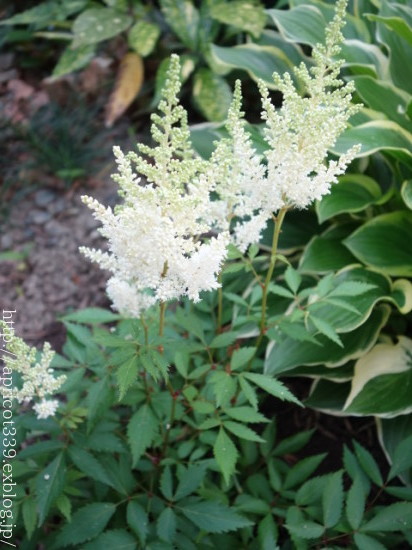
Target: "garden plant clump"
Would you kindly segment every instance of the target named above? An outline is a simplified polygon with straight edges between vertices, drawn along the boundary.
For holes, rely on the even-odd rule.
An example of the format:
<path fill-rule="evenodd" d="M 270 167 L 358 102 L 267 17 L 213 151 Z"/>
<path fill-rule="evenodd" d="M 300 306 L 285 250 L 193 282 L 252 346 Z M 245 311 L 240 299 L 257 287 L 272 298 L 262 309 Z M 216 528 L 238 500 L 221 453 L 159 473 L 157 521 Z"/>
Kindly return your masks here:
<path fill-rule="evenodd" d="M 405 333 L 412 304 L 410 251 L 383 264 L 382 243 L 407 235 L 411 225 L 410 183 L 384 190 L 373 178 L 373 162 L 369 174 L 361 174 L 365 131 L 352 134 L 354 120 L 364 124 L 365 110 L 355 94 L 366 80 L 343 79 L 341 52 L 347 0 L 338 0 L 326 26 L 324 42 L 314 44 L 310 63 L 301 63 L 292 74 L 275 75 L 271 87 L 282 92 L 282 107 L 275 108 L 266 82 L 259 80 L 263 124 L 258 140 L 244 119 L 241 83 L 237 80 L 224 127 L 214 129 L 217 138 L 209 155 L 200 156 L 192 144 L 203 139 L 204 128 L 189 130 L 187 112 L 180 103 L 181 65 L 178 55 L 171 55 L 157 114 L 152 114 L 152 145 L 138 145 L 138 152 L 125 153 L 115 147 L 120 203 L 112 209 L 85 195 L 83 202 L 91 208 L 109 245 L 105 251 L 83 247 L 80 252 L 110 273 L 106 289 L 114 311 L 91 307 L 62 317 L 68 334 L 62 353 L 54 355 L 46 344 L 40 357 L 17 337 L 9 338 L 7 368 L 13 371 L 13 388 L 3 387 L 3 394 L 16 397 L 16 442 L 20 450 L 14 458 L 14 476 L 20 486 L 13 511 L 21 549 L 99 549 L 103 547 L 157 550 L 357 548 L 361 550 L 405 547 L 412 542 L 410 382 L 412 343 Z M 344 448 L 341 470 L 318 472 L 327 455 L 310 453 L 311 429 L 283 438 L 272 408 L 279 401 L 285 406 L 309 407 L 339 414 L 377 417 L 381 441 L 391 465 L 382 469 L 370 452 L 357 442 Z M 314 380 L 304 404 L 279 377 L 285 375 Z M 403 175 L 412 155 L 396 150 L 396 174 Z M 295 223 L 304 219 L 304 246 L 297 242 Z M 331 226 L 314 229 L 313 204 L 320 224 L 332 219 Z"/>

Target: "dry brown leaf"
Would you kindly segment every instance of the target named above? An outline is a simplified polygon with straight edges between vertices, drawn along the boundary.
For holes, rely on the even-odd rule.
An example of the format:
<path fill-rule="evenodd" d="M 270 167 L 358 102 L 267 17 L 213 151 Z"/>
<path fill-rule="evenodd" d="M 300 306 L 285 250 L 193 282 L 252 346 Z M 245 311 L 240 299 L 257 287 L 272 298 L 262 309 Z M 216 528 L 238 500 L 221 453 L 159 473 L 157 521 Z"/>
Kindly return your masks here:
<path fill-rule="evenodd" d="M 116 120 L 121 116 L 137 95 L 143 83 L 144 69 L 142 58 L 136 53 L 127 53 L 123 58 L 121 62 L 116 80 L 115 88 L 109 100 L 106 113 L 105 123 L 106 127 L 111 127 Z"/>

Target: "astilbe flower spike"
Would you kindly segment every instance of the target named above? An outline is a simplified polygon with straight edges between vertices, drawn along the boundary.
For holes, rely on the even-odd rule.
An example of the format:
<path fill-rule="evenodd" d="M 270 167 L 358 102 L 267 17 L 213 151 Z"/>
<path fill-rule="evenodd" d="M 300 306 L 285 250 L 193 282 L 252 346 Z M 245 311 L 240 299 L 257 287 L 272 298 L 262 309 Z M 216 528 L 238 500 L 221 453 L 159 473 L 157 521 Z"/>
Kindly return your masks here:
<path fill-rule="evenodd" d="M 113 210 L 105 207 L 91 197 L 83 197 L 84 202 L 94 211 L 94 215 L 102 224 L 101 233 L 108 239 L 109 251 L 104 252 L 87 248 L 80 248 L 85 255 L 113 273 L 107 284 L 107 292 L 117 310 L 130 317 L 139 317 L 141 312 L 157 302 L 165 302 L 185 295 L 194 301 L 198 301 L 200 291 L 214 289 L 219 286 L 217 276 L 226 254 L 229 233 L 223 232 L 206 240 L 200 237 L 210 232 L 212 226 L 207 222 L 210 206 L 210 196 L 214 184 L 207 171 L 208 164 L 192 150 L 186 112 L 178 102 L 177 95 L 180 89 L 180 64 L 177 56 L 173 54 L 159 107 L 160 114 L 153 114 L 151 133 L 156 146 L 139 145 L 139 154 L 131 153 L 124 155 L 118 147 L 114 149 L 119 171 L 114 177 L 120 188 L 119 193 L 124 201 Z M 137 177 L 136 173 L 145 177 L 144 183 Z"/>
<path fill-rule="evenodd" d="M 54 370 L 50 365 L 55 354 L 47 341 L 44 345 L 40 358 L 36 361 L 37 349 L 27 345 L 24 340 L 14 335 L 5 324 L 0 324 L 0 328 L 3 327 L 7 332 L 8 336 L 6 346 L 7 353 L 2 354 L 5 365 L 11 372 L 19 375 L 21 381 L 18 385 L 11 387 L 7 384 L 0 386 L 0 392 L 4 398 L 15 399 L 20 403 L 34 402 L 33 408 L 38 418 L 43 419 L 54 415 L 59 405 L 59 401 L 55 399 L 47 399 L 48 396 L 54 394 L 62 385 L 66 379 L 65 374 L 55 377 Z"/>
<path fill-rule="evenodd" d="M 234 229 L 234 242 L 243 252 L 252 242 L 257 242 L 270 217 L 282 208 L 306 208 L 314 201 L 329 193 L 331 185 L 337 181 L 337 176 L 343 173 L 358 151 L 360 146 L 353 147 L 336 161 L 328 160 L 328 152 L 346 127 L 349 119 L 361 107 L 350 103 L 354 86 L 352 81 L 346 84 L 338 77 L 343 61 L 334 58 L 340 51 L 340 43 L 344 40 L 341 31 L 344 21 L 347 0 L 340 0 L 336 3 L 334 20 L 327 26 L 325 45 L 318 44 L 313 51 L 314 66 L 309 70 L 303 62 L 295 71 L 305 90 L 304 97 L 298 93 L 289 74 L 273 76 L 276 86 L 283 94 L 282 109 L 276 110 L 270 99 L 268 89 L 261 80 L 258 85 L 262 98 L 263 111 L 261 116 L 265 122 L 263 135 L 268 147 L 263 158 L 254 150 L 249 136 L 245 129 L 241 103 L 240 82 L 236 84 L 233 102 L 229 112 L 227 127 L 229 138 L 220 141 L 212 158 L 217 176 L 216 189 L 226 209 L 221 208 L 217 220 L 218 226 L 223 226 L 223 218 L 235 217 L 239 220 Z"/>

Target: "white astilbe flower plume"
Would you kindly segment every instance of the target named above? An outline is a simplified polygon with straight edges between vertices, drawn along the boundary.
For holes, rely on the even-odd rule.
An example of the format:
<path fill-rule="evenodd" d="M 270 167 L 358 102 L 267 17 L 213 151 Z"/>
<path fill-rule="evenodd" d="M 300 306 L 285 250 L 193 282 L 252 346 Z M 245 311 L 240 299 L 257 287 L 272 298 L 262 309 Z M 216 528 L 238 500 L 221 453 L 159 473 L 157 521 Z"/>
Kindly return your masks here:
<path fill-rule="evenodd" d="M 5 364 L 3 371 L 4 382 L 0 387 L 0 391 L 4 399 L 15 399 L 20 403 L 34 401 L 33 407 L 39 419 L 54 415 L 59 404 L 57 400 L 47 401 L 46 397 L 55 393 L 62 385 L 66 379 L 66 375 L 55 376 L 54 370 L 50 365 L 55 353 L 47 342 L 44 344 L 40 359 L 36 361 L 37 349 L 29 346 L 22 339 L 15 336 L 13 331 L 10 331 L 5 323 L 0 322 L 0 327 L 7 331 L 6 350 L 2 358 Z M 5 377 L 5 372 L 9 372 L 18 375 L 19 380 L 16 386 L 9 385 Z"/>
<path fill-rule="evenodd" d="M 230 139 L 220 140 L 212 159 L 215 165 L 216 189 L 221 200 L 227 207 L 224 215 L 227 221 L 233 216 L 241 220 L 234 226 L 234 242 L 243 251 L 252 243 L 258 241 L 268 219 L 281 208 L 305 208 L 329 192 L 331 186 L 355 156 L 359 148 L 355 146 L 337 160 L 328 161 L 328 152 L 346 127 L 349 119 L 360 107 L 350 103 L 354 87 L 352 82 L 345 84 L 338 77 L 343 60 L 333 59 L 339 52 L 343 38 L 341 31 L 344 21 L 347 0 L 340 0 L 336 3 L 334 20 L 327 26 L 325 45 L 318 44 L 313 50 L 314 66 L 308 70 L 304 63 L 295 71 L 305 90 L 305 98 L 296 91 L 291 75 L 287 73 L 282 76 L 274 75 L 275 86 L 283 93 L 282 109 L 276 110 L 270 100 L 268 91 L 263 82 L 259 82 L 263 108 L 262 117 L 265 121 L 264 138 L 268 146 L 264 159 L 254 150 L 249 135 L 245 130 L 241 102 L 240 84 L 237 83 L 227 125 Z M 216 219 L 217 226 L 223 227 L 222 209 Z"/>
<path fill-rule="evenodd" d="M 127 316 L 139 317 L 142 311 L 159 301 L 164 302 L 186 295 L 196 302 L 201 291 L 216 289 L 219 285 L 217 277 L 226 254 L 226 249 L 229 238 L 227 232 L 206 240 L 201 236 L 211 232 L 212 227 L 208 221 L 211 203 L 210 196 L 214 183 L 208 174 L 208 163 L 200 158 L 192 149 L 187 121 L 187 113 L 178 102 L 177 95 L 180 89 L 180 66 L 178 57 L 174 55 L 171 59 L 168 75 L 159 109 L 162 115 L 153 114 L 151 134 L 157 146 L 139 145 L 140 156 L 132 152 L 125 156 L 118 147 L 114 148 L 119 173 L 114 176 L 120 188 L 119 193 L 124 202 L 113 210 L 105 207 L 91 197 L 83 197 L 84 202 L 94 211 L 94 215 L 102 224 L 101 233 L 108 239 L 109 251 L 105 252 L 84 248 L 80 249 L 86 256 L 111 272 L 112 276 L 108 282 L 107 291 L 116 309 Z M 135 172 L 145 177 L 145 184 L 136 176 Z"/>

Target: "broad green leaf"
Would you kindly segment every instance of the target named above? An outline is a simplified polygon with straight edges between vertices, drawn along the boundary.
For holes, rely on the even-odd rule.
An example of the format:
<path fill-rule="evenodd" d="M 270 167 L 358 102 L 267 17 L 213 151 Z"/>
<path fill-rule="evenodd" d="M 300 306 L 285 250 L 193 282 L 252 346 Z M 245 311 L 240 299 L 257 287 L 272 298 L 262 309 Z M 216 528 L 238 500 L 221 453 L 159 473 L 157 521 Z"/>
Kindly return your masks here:
<path fill-rule="evenodd" d="M 395 16 L 382 16 L 374 14 L 364 14 L 368 19 L 372 21 L 377 21 L 382 23 L 386 25 L 390 29 L 396 32 L 399 36 L 403 38 L 412 46 L 412 29 L 403 18 Z"/>
<path fill-rule="evenodd" d="M 345 61 L 343 67 L 348 67 L 357 74 L 359 73 L 381 78 L 384 79 L 388 72 L 389 61 L 377 44 L 370 44 L 358 39 L 347 39 L 341 46 L 340 58 Z"/>
<path fill-rule="evenodd" d="M 376 181 L 370 177 L 359 174 L 348 174 L 339 178 L 339 182 L 331 187 L 330 193 L 324 196 L 322 200 L 316 202 L 316 210 L 319 222 L 322 223 L 328 219 L 340 214 L 358 212 L 375 203 L 382 195 L 380 187 Z"/>
<path fill-rule="evenodd" d="M 369 536 L 362 533 L 354 533 L 354 540 L 358 548 L 364 550 L 387 550 L 387 548 L 377 540 Z"/>
<path fill-rule="evenodd" d="M 412 124 L 406 116 L 407 107 L 410 100 L 411 96 L 398 88 L 389 83 L 377 80 L 368 76 L 359 76 L 354 78 L 357 93 L 359 94 L 363 102 L 367 104 L 372 109 L 384 114 L 390 120 L 396 122 L 410 132 L 412 129 Z"/>
<path fill-rule="evenodd" d="M 348 265 L 356 263 L 358 261 L 341 242 L 339 238 L 332 238 L 326 234 L 314 237 L 305 248 L 301 258 L 299 268 L 302 273 L 324 273 L 341 269 Z"/>
<path fill-rule="evenodd" d="M 93 44 L 109 39 L 119 34 L 129 27 L 132 22 L 131 17 L 119 11 L 109 8 L 91 8 L 84 11 L 73 21 L 72 32 L 74 33 L 73 46 L 75 48 L 86 45 Z"/>
<path fill-rule="evenodd" d="M 366 495 L 365 493 L 364 484 L 360 476 L 356 476 L 349 490 L 347 495 L 346 506 L 346 516 L 351 527 L 355 530 L 357 530 L 362 522 L 365 506 Z"/>
<path fill-rule="evenodd" d="M 119 320 L 121 316 L 110 311 L 102 308 L 96 307 L 91 307 L 89 308 L 85 308 L 76 312 L 68 314 L 61 318 L 62 321 L 71 321 L 79 323 L 88 324 L 102 324 Z"/>
<path fill-rule="evenodd" d="M 173 498 L 173 483 L 171 470 L 169 466 L 166 466 L 163 470 L 160 480 L 160 489 L 162 493 L 165 498 L 171 501 Z"/>
<path fill-rule="evenodd" d="M 69 16 L 83 9 L 86 4 L 86 0 L 75 0 L 67 1 L 63 2 L 43 2 L 38 5 L 24 11 L 16 14 L 11 17 L 0 22 L 0 25 L 30 25 L 34 24 L 38 28 L 46 27 L 51 24 L 52 21 L 63 21 Z"/>
<path fill-rule="evenodd" d="M 277 27 L 287 41 L 292 42 L 296 42 L 313 46 L 319 43 L 323 43 L 325 38 L 325 30 L 326 22 L 321 12 L 315 6 L 303 5 L 292 9 L 286 10 L 271 9 L 267 10 L 267 14 L 271 17 Z"/>
<path fill-rule="evenodd" d="M 393 463 L 394 459 L 394 455 L 397 448 L 404 440 L 408 440 L 411 435 L 412 437 L 412 415 L 402 415 L 389 419 L 377 418 L 377 427 L 380 443 L 384 452 L 388 458 L 389 462 Z M 402 472 L 401 478 L 408 486 L 412 486 L 412 468 L 411 470 Z"/>
<path fill-rule="evenodd" d="M 79 508 L 73 516 L 72 522 L 65 525 L 57 536 L 56 543 L 59 547 L 73 546 L 97 537 L 105 528 L 116 509 L 116 505 L 112 503 L 106 503 L 93 503 Z"/>
<path fill-rule="evenodd" d="M 225 479 L 226 483 L 228 483 L 232 474 L 234 473 L 238 454 L 238 452 L 234 444 L 223 428 L 221 428 L 215 442 L 213 449 L 216 461 Z"/>
<path fill-rule="evenodd" d="M 136 539 L 124 529 L 112 529 L 104 532 L 91 542 L 83 546 L 82 545 L 82 550 L 100 550 L 103 548 L 112 548 L 118 550 L 136 550 L 137 546 Z"/>
<path fill-rule="evenodd" d="M 92 454 L 81 448 L 73 445 L 69 447 L 69 456 L 77 468 L 82 472 L 91 478 L 107 485 L 113 486 L 112 482 L 103 467 L 99 462 Z"/>
<path fill-rule="evenodd" d="M 194 493 L 199 487 L 203 481 L 205 477 L 206 471 L 206 467 L 202 465 L 195 465 L 197 464 L 189 466 L 187 469 L 181 471 L 179 482 L 174 497 L 175 500 L 179 500 Z"/>
<path fill-rule="evenodd" d="M 148 56 L 154 49 L 157 41 L 161 33 L 160 27 L 156 24 L 144 20 L 140 20 L 131 27 L 128 34 L 128 43 L 131 49 L 143 57 Z"/>
<path fill-rule="evenodd" d="M 119 401 L 123 398 L 127 391 L 133 384 L 137 380 L 138 372 L 138 365 L 139 363 L 138 356 L 135 355 L 131 357 L 119 367 L 116 373 L 117 382 L 119 386 Z"/>
<path fill-rule="evenodd" d="M 412 179 L 403 182 L 401 189 L 401 195 L 404 202 L 409 209 L 412 210 Z"/>
<path fill-rule="evenodd" d="M 386 120 L 374 120 L 357 126 L 348 128 L 340 135 L 331 151 L 336 154 L 343 154 L 356 144 L 361 144 L 361 150 L 357 153 L 356 157 L 365 157 L 382 150 L 410 165 L 412 157 L 412 135 L 395 122 Z"/>
<path fill-rule="evenodd" d="M 36 528 L 37 512 L 37 508 L 36 503 L 33 497 L 30 496 L 24 500 L 22 506 L 22 511 L 23 521 L 27 536 L 29 540 Z"/>
<path fill-rule="evenodd" d="M 158 430 L 158 421 L 148 404 L 144 404 L 133 415 L 127 427 L 127 435 L 133 458 L 133 466 L 135 466 L 145 451 L 151 444 Z"/>
<path fill-rule="evenodd" d="M 128 503 L 127 508 L 127 524 L 133 531 L 137 536 L 141 544 L 144 546 L 146 539 L 148 531 L 149 520 L 146 512 L 140 504 L 134 500 L 133 500 Z"/>
<path fill-rule="evenodd" d="M 39 517 L 39 527 L 43 524 L 52 506 L 63 490 L 65 481 L 66 469 L 64 459 L 64 454 L 61 453 L 56 456 L 53 461 L 37 475 L 36 482 L 36 489 L 35 494 Z"/>
<path fill-rule="evenodd" d="M 363 470 L 374 483 L 379 486 L 383 486 L 383 480 L 378 466 L 375 460 L 369 451 L 367 450 L 354 440 L 354 448 L 356 456 Z"/>
<path fill-rule="evenodd" d="M 201 68 L 194 74 L 193 89 L 193 98 L 197 106 L 206 119 L 213 122 L 220 122 L 225 120 L 231 103 L 232 97 L 231 89 L 225 80 L 221 76 L 214 74 L 209 68 Z"/>
<path fill-rule="evenodd" d="M 398 502 L 393 504 L 387 505 L 384 509 L 379 511 L 372 519 L 362 526 L 362 531 L 382 532 L 389 531 L 404 531 L 412 529 L 412 503 L 402 502 Z"/>
<path fill-rule="evenodd" d="M 284 489 L 290 489 L 306 481 L 317 468 L 326 456 L 326 452 L 321 454 L 308 457 L 302 459 L 289 470 L 287 474 L 283 485 Z"/>
<path fill-rule="evenodd" d="M 240 69 L 245 71 L 255 80 L 262 79 L 268 87 L 274 89 L 273 73 L 281 73 L 290 72 L 292 67 L 292 63 L 282 51 L 272 46 L 263 46 L 253 43 L 248 43 L 237 46 L 227 47 L 218 46 L 213 44 L 211 47 L 211 52 L 215 60 L 229 69 Z"/>
<path fill-rule="evenodd" d="M 279 381 L 269 376 L 255 373 L 251 373 L 247 372 L 243 376 L 264 390 L 268 393 L 282 400 L 290 401 L 295 403 L 301 405 L 300 401 Z"/>
<path fill-rule="evenodd" d="M 86 45 L 73 49 L 70 45 L 65 49 L 59 59 L 51 75 L 53 78 L 57 78 L 83 68 L 89 63 L 94 56 L 95 52 L 94 45 Z"/>
<path fill-rule="evenodd" d="M 199 13 L 191 0 L 160 0 L 161 9 L 167 22 L 183 43 L 183 44 L 195 52 L 197 48 L 199 19 Z"/>
<path fill-rule="evenodd" d="M 252 525 L 252 522 L 240 515 L 230 508 L 218 501 L 205 501 L 188 501 L 187 505 L 179 507 L 183 514 L 200 529 L 210 533 L 221 533 L 238 529 Z"/>
<path fill-rule="evenodd" d="M 253 408 L 246 406 L 242 406 L 238 407 L 232 407 L 225 410 L 224 412 L 232 418 L 241 422 L 248 423 L 254 423 L 271 422 L 267 418 Z"/>
<path fill-rule="evenodd" d="M 344 495 L 342 479 L 343 471 L 339 471 L 332 474 L 325 487 L 322 500 L 323 518 L 323 523 L 326 528 L 334 527 L 338 522 L 341 516 L 343 507 Z"/>
<path fill-rule="evenodd" d="M 166 541 L 171 542 L 174 540 L 176 532 L 176 517 L 175 513 L 172 508 L 166 507 L 161 513 L 158 518 L 156 523 L 156 527 L 157 533 L 160 539 Z"/>
<path fill-rule="evenodd" d="M 253 430 L 241 423 L 232 421 L 224 421 L 223 424 L 224 427 L 238 437 L 245 440 L 259 442 L 264 442 L 264 439 L 257 435 Z"/>
<path fill-rule="evenodd" d="M 341 412 L 344 406 L 345 401 L 350 390 L 350 382 L 338 380 L 332 381 L 331 377 L 326 378 L 321 378 L 314 381 L 311 387 L 309 397 L 304 401 L 305 405 L 311 408 L 322 411 L 328 414 L 333 414 L 337 412 Z M 322 376 L 327 377 L 327 372 Z"/>
<path fill-rule="evenodd" d="M 236 370 L 243 366 L 248 364 L 252 360 L 256 353 L 256 348 L 252 347 L 243 347 L 245 348 L 235 349 L 231 357 L 231 370 Z"/>
<path fill-rule="evenodd" d="M 356 362 L 351 391 L 345 403 L 344 408 L 346 412 L 367 415 L 373 414 L 378 416 L 389 417 L 407 413 L 412 410 L 412 405 L 408 388 L 412 381 L 412 364 L 411 360 L 412 340 L 402 336 L 397 344 L 383 343 L 378 344 Z"/>
<path fill-rule="evenodd" d="M 259 0 L 235 0 L 228 3 L 217 2 L 213 4 L 210 11 L 211 16 L 215 19 L 223 23 L 234 26 L 251 33 L 255 37 L 259 37 L 265 27 L 266 19 L 266 15 L 263 7 Z"/>

